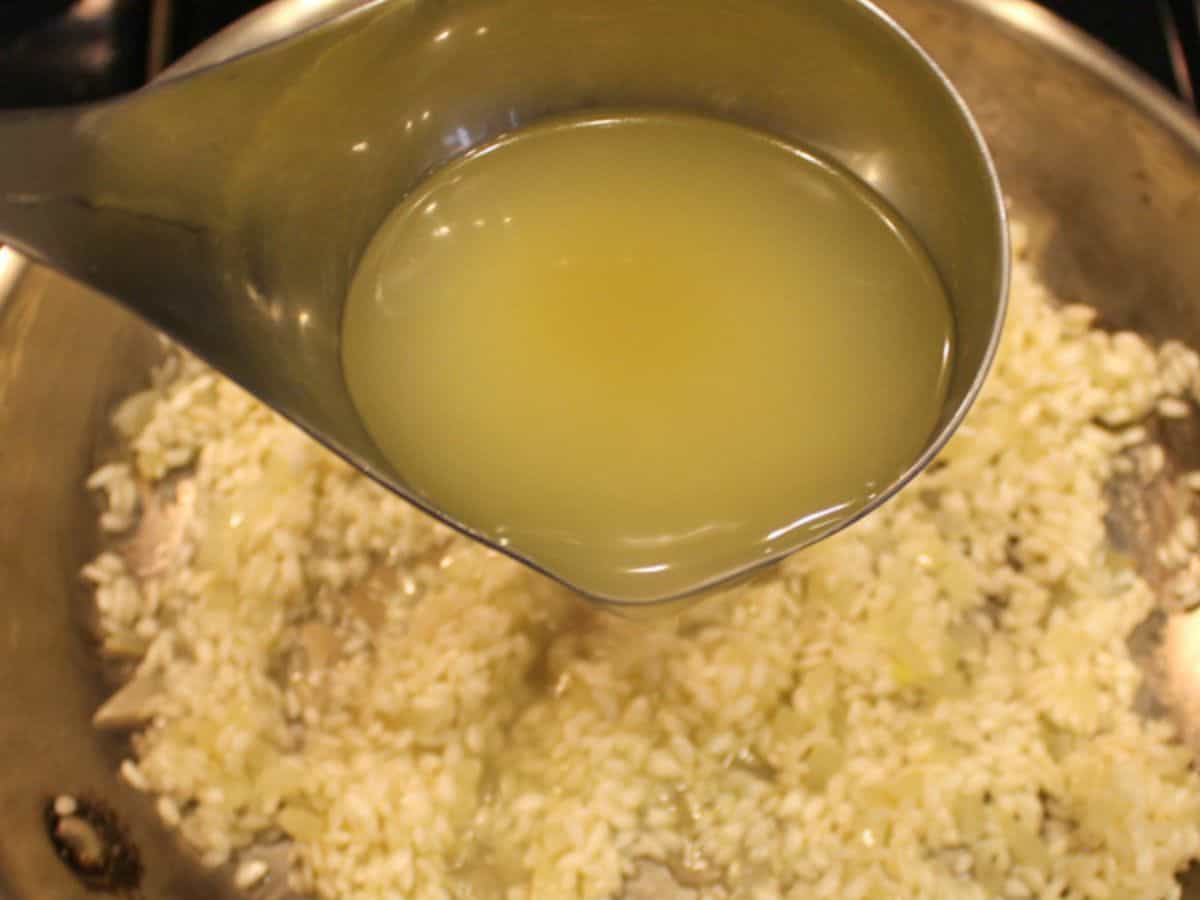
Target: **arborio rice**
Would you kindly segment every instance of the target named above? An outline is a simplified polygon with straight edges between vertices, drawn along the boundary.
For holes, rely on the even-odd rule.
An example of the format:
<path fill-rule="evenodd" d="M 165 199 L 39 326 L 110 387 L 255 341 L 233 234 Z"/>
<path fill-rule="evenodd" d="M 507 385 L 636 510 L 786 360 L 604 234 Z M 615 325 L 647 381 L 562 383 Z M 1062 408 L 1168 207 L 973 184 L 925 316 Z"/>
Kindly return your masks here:
<path fill-rule="evenodd" d="M 1003 348 L 990 382 L 963 428 L 926 474 L 876 515 L 751 582 L 667 617 L 635 622 L 592 610 L 527 571 L 447 531 L 370 483 L 198 362 L 176 355 L 115 415 L 124 450 L 91 480 L 107 501 L 101 525 L 118 532 L 140 520 L 156 529 L 166 551 L 149 555 L 135 537 L 89 564 L 104 649 L 136 661 L 136 675 L 98 715 L 102 723 L 137 718 L 142 724 L 123 772 L 212 864 L 239 860 L 238 882 L 250 887 L 267 873 L 252 848 L 290 838 L 293 885 L 325 898 L 735 898 L 1178 897 L 1174 874 L 1200 853 L 1200 782 L 1170 725 L 1132 712 L 1140 680 L 1125 639 L 1154 606 L 1150 588 L 1105 537 L 1105 486 L 1146 433 L 1137 423 L 1152 413 L 1185 416 L 1199 365 L 1191 352 L 1092 329 L 1087 308 L 1057 305 L 1019 262 Z M 184 513 L 177 535 L 146 485 L 171 494 Z"/>

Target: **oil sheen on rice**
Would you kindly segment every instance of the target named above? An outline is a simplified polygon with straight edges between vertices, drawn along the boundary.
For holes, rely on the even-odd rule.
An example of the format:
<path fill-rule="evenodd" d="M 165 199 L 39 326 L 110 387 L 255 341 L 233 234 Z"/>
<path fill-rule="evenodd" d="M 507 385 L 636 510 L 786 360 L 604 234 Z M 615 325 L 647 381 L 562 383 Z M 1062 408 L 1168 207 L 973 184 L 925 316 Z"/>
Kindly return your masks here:
<path fill-rule="evenodd" d="M 953 328 L 948 299 L 928 254 L 898 215 L 862 181 L 816 154 L 739 126 L 689 116 L 623 114 L 562 119 L 519 131 L 438 170 L 385 219 L 360 262 L 344 313 L 342 354 L 347 385 L 369 432 L 401 477 L 433 506 L 591 594 L 637 603 L 704 585 L 781 548 L 827 531 L 859 510 L 915 461 L 937 421 L 946 389 Z"/>

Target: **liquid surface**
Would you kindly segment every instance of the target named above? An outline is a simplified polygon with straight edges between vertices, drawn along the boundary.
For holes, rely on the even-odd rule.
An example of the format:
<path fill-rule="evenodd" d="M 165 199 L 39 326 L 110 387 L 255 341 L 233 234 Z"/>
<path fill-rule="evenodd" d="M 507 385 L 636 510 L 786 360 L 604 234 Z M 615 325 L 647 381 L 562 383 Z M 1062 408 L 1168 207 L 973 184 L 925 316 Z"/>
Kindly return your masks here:
<path fill-rule="evenodd" d="M 613 599 L 646 602 L 694 588 L 834 529 L 896 480 L 918 457 L 937 420 L 946 389 L 953 325 L 948 301 L 930 259 L 902 221 L 864 184 L 829 162 L 750 130 L 697 117 L 632 115 L 557 121 L 518 133 L 436 172 L 386 219 L 371 243 L 352 284 L 343 321 L 343 361 L 348 387 L 369 431 L 402 478 L 432 505 L 588 593 Z"/>

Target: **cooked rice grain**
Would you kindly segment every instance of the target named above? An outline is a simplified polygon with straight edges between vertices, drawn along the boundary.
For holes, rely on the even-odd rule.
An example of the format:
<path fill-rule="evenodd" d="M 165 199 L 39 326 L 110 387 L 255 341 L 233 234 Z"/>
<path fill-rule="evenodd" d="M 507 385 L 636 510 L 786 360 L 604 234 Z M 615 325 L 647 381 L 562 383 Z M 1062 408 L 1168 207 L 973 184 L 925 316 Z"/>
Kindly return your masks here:
<path fill-rule="evenodd" d="M 633 622 L 591 610 L 533 574 L 447 531 L 369 482 L 199 363 L 175 354 L 116 415 L 126 453 L 92 480 L 126 514 L 135 474 L 153 482 L 192 466 L 196 506 L 167 566 L 138 580 L 109 553 L 89 565 L 106 645 L 141 649 L 137 678 L 155 685 L 125 778 L 157 794 L 166 817 L 215 865 L 279 831 L 292 837 L 294 884 L 326 898 L 600 898 L 632 893 L 665 862 L 698 898 L 1178 897 L 1174 874 L 1200 852 L 1200 783 L 1170 725 L 1133 714 L 1140 679 L 1124 640 L 1155 604 L 1150 588 L 1106 541 L 1104 488 L 1123 449 L 1145 438 L 1130 428 L 1158 410 L 1176 416 L 1200 369 L 1191 351 L 1093 330 L 1090 310 L 1057 305 L 1024 263 L 1017 263 L 1004 345 L 987 388 L 952 443 L 911 488 L 864 522 L 744 585 L 665 617 Z"/>

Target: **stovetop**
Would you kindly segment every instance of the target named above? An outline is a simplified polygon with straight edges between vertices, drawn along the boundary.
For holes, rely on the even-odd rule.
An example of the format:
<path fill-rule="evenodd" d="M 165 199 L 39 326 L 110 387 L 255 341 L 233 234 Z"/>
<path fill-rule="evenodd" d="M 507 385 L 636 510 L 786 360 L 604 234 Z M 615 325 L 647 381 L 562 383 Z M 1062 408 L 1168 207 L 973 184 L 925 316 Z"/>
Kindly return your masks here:
<path fill-rule="evenodd" d="M 151 74 L 239 16 L 263 4 L 264 0 L 55 0 L 0 0 L 0 108 L 64 104 L 96 99 L 136 88 Z M 1200 0 L 1038 0 L 1042 5 L 1081 26 L 1141 68 L 1194 109 L 1200 92 Z"/>

